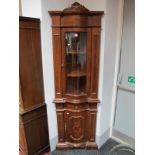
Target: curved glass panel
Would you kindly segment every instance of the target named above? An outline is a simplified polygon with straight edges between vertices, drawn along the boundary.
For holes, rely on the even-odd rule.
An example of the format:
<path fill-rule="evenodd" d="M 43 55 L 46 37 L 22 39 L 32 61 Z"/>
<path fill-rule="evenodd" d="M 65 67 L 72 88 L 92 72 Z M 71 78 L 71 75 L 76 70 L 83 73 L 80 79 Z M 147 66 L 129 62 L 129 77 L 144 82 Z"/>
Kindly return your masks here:
<path fill-rule="evenodd" d="M 78 95 L 82 95 L 86 93 L 86 56 L 87 38 L 87 33 L 83 32 L 67 32 L 69 33 L 65 33 L 65 42 L 66 66 L 66 93 L 69 94 Z"/>

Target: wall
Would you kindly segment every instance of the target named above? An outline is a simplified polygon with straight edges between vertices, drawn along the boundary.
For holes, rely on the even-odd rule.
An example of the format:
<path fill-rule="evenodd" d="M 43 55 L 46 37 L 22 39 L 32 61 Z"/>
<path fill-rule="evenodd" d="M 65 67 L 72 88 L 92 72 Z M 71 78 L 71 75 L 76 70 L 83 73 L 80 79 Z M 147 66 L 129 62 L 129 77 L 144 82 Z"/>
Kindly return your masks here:
<path fill-rule="evenodd" d="M 41 18 L 41 0 L 21 0 L 22 6 L 22 12 L 23 14 L 21 15 L 28 17 Z"/>
<path fill-rule="evenodd" d="M 99 106 L 98 125 L 98 129 L 99 137 L 97 136 L 99 146 L 103 144 L 111 135 L 112 123 L 113 119 L 114 99 L 116 95 L 116 86 L 117 74 L 119 58 L 121 31 L 121 22 L 122 14 L 121 10 L 123 6 L 122 4 L 122 0 L 107 0 L 106 2 L 105 17 L 104 16 L 105 23 L 104 28 L 105 34 L 104 42 L 101 43 L 105 45 L 104 46 L 100 48 L 104 48 L 104 53 L 103 57 L 101 54 L 101 59 L 104 63 L 99 65 L 101 68 L 103 64 L 103 72 L 100 73 L 103 74 L 103 82 L 101 86 L 99 87 L 100 89 L 101 99 L 101 103 Z M 102 80 L 102 74 L 100 77 L 100 83 Z"/>
<path fill-rule="evenodd" d="M 114 87 L 116 67 L 115 64 L 117 60 L 117 53 L 116 48 L 118 23 L 117 22 L 118 14 L 118 10 L 119 0 L 100 0 L 96 1 L 92 0 L 76 0 L 78 2 L 84 5 L 91 10 L 105 11 L 105 15 L 102 19 L 101 45 L 100 62 L 99 88 L 99 98 L 101 102 L 98 107 L 97 124 L 96 136 L 99 147 L 109 138 L 109 132 L 111 123 L 112 103 L 113 95 L 115 94 Z M 42 49 L 43 67 L 45 94 L 45 98 L 47 105 L 50 142 L 51 144 L 51 150 L 55 149 L 55 146 L 57 142 L 57 123 L 56 118 L 55 107 L 52 102 L 54 98 L 53 60 L 52 39 L 51 24 L 51 20 L 48 14 L 48 10 L 61 10 L 66 7 L 70 6 L 75 0 L 43 0 L 42 1 L 38 0 L 22 0 L 22 6 L 23 16 L 25 16 L 41 18 L 41 27 Z"/>
<path fill-rule="evenodd" d="M 135 94 L 127 91 L 124 91 L 120 89 L 118 90 L 117 99 L 117 105 L 116 114 L 115 123 L 113 129 L 118 131 L 123 134 L 134 139 L 135 137 Z"/>
<path fill-rule="evenodd" d="M 113 132 L 113 136 L 120 139 L 134 147 L 135 129 L 135 93 L 134 95 L 135 84 L 131 83 L 128 82 L 128 76 L 135 76 L 135 5 L 135 0 L 124 0 L 124 5 L 123 26 L 122 37 L 121 52 L 121 56 L 119 74 L 120 80 L 118 80 L 119 87 L 118 88 L 116 102 L 116 112 L 114 121 Z M 124 88 L 126 89 L 121 89 Z"/>
<path fill-rule="evenodd" d="M 21 0 L 19 0 L 19 16 L 22 16 L 22 9 Z"/>

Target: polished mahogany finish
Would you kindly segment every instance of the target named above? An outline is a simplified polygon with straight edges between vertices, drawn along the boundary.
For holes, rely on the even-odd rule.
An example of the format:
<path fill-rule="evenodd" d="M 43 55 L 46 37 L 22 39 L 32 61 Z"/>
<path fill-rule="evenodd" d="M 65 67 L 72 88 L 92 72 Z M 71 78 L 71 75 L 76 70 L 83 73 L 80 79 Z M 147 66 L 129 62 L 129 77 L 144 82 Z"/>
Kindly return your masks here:
<path fill-rule="evenodd" d="M 70 7 L 60 11 L 48 11 L 52 19 L 53 55 L 54 57 L 54 68 L 55 90 L 55 97 L 54 102 L 56 106 L 57 117 L 58 127 L 58 140 L 57 149 L 63 149 L 79 148 L 96 149 L 97 145 L 95 141 L 96 131 L 96 124 L 97 104 L 99 103 L 98 94 L 98 86 L 99 64 L 100 39 L 101 23 L 101 18 L 104 13 L 103 11 L 89 11 L 88 9 L 76 2 Z"/>
<path fill-rule="evenodd" d="M 21 90 L 22 101 L 23 109 L 26 110 L 32 109 L 32 107 L 36 107 L 36 106 L 44 104 L 44 97 L 43 78 L 42 66 L 41 53 L 41 49 L 40 30 L 40 20 L 38 19 L 34 19 L 30 18 L 20 17 L 19 44 L 19 52 L 20 50 L 19 57 L 19 64 L 20 84 L 22 89 Z"/>
<path fill-rule="evenodd" d="M 19 80 L 20 78 L 19 85 L 19 140 L 19 144 L 21 152 L 25 155 L 30 155 L 39 154 L 49 148 L 49 139 L 47 121 L 47 114 L 45 101 L 44 96 L 43 78 L 42 65 L 41 48 L 40 25 L 40 20 L 34 18 L 20 17 L 19 20 Z"/>

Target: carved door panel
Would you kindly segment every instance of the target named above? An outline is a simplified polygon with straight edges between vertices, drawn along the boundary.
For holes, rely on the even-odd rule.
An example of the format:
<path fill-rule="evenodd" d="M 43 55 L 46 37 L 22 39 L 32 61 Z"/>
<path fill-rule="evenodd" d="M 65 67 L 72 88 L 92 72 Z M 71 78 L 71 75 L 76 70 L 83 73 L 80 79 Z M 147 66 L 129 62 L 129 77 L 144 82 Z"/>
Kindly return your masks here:
<path fill-rule="evenodd" d="M 82 142 L 86 142 L 88 138 L 89 132 L 88 133 L 89 129 L 89 122 L 88 115 L 89 115 L 88 111 L 78 112 L 73 112 L 67 111 L 65 112 L 66 122 L 66 135 L 67 141 L 72 142 L 78 143 Z"/>

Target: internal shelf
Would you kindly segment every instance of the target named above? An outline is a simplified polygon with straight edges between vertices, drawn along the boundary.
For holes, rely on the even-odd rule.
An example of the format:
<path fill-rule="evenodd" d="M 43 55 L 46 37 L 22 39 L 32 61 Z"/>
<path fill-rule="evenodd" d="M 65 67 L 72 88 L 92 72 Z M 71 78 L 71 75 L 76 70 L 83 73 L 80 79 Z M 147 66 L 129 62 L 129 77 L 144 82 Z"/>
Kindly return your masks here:
<path fill-rule="evenodd" d="M 74 71 L 73 71 L 67 74 L 68 77 L 81 77 L 86 76 L 86 73 L 78 70 Z"/>
<path fill-rule="evenodd" d="M 67 56 L 69 54 L 73 55 L 82 54 L 86 54 L 86 52 L 67 52 Z"/>

